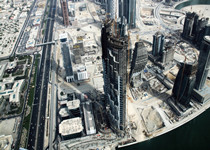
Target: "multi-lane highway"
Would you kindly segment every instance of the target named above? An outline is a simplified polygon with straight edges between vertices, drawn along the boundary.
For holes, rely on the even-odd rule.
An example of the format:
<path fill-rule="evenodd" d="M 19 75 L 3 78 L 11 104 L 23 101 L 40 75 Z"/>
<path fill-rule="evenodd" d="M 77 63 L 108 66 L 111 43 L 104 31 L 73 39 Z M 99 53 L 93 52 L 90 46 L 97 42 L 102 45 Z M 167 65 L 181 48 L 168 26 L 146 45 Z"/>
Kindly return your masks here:
<path fill-rule="evenodd" d="M 166 24 L 165 26 L 165 24 L 162 20 L 161 16 L 160 15 L 160 11 L 163 5 L 162 2 L 156 6 L 154 10 L 154 17 L 155 17 L 158 22 L 159 20 L 160 25 L 164 28 L 168 30 L 170 30 Z"/>
<path fill-rule="evenodd" d="M 38 150 L 42 150 L 44 146 L 45 116 L 46 109 L 47 95 L 48 83 L 49 79 L 50 63 L 51 45 L 45 45 L 43 47 L 41 59 L 38 70 L 37 69 L 36 85 L 35 90 L 34 101 L 32 111 L 32 116 L 31 121 L 27 148 L 31 150 L 33 149 Z M 52 19 L 47 19 L 47 21 L 44 39 L 43 43 L 52 41 L 53 30 L 55 14 L 56 2 L 56 0 L 51 0 L 50 2 L 50 6 L 48 15 L 49 16 L 47 17 Z"/>
<path fill-rule="evenodd" d="M 165 32 L 173 32 L 178 29 L 180 28 L 176 25 L 175 26 L 169 25 L 164 22 L 161 17 L 160 12 L 163 6 L 163 2 L 159 3 L 154 9 L 154 16 L 156 19 L 160 24 L 160 26 L 164 28 L 165 30 Z M 176 12 L 178 11 L 176 10 L 172 10 Z M 179 10 L 178 12 L 180 12 Z"/>

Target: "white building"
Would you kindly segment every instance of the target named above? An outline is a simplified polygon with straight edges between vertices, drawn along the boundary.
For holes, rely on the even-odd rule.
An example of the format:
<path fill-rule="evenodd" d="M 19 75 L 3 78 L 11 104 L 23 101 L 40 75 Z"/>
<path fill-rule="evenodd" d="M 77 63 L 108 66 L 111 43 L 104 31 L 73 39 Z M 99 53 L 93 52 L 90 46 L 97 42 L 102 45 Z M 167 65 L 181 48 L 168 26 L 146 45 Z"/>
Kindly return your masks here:
<path fill-rule="evenodd" d="M 80 106 L 80 100 L 78 99 L 74 99 L 76 100 L 68 101 L 66 105 L 68 106 L 66 107 L 70 110 L 73 110 L 79 108 Z"/>
<path fill-rule="evenodd" d="M 36 27 L 38 26 L 34 27 L 31 29 L 29 38 L 26 44 L 26 49 L 31 49 L 35 47 L 35 41 L 37 37 L 38 33 L 38 27 Z"/>
<path fill-rule="evenodd" d="M 10 105 L 17 106 L 21 105 L 20 104 L 20 97 L 22 88 L 24 87 L 25 81 L 23 78 L 22 80 L 14 81 L 5 81 L 0 83 L 0 99 L 7 98 L 9 98 L 9 101 Z M 13 85 L 11 86 L 13 87 L 9 88 L 5 85 Z"/>
<path fill-rule="evenodd" d="M 61 33 L 63 34 L 59 34 L 59 39 L 61 43 L 69 41 L 68 40 L 68 34 L 66 33 Z"/>
<path fill-rule="evenodd" d="M 6 71 L 7 70 L 12 70 L 16 68 L 17 66 L 17 62 L 15 61 L 11 62 L 10 61 L 7 65 Z"/>
<path fill-rule="evenodd" d="M 0 135 L 0 150 L 11 150 L 12 149 L 13 139 L 12 135 L 5 135 L 7 136 L 3 135 Z"/>
<path fill-rule="evenodd" d="M 94 117 L 92 109 L 92 105 L 90 101 L 86 101 L 83 105 L 84 119 L 85 123 L 85 127 L 87 135 L 97 134 L 96 133 L 96 129 Z"/>
<path fill-rule="evenodd" d="M 83 129 L 82 123 L 82 119 L 79 117 L 75 117 L 77 118 L 69 119 L 65 120 L 60 123 L 59 126 L 59 132 L 61 135 L 62 136 L 67 136 L 76 134 L 82 132 L 84 128 Z"/>
<path fill-rule="evenodd" d="M 86 66 L 79 66 L 77 69 L 77 76 L 79 81 L 83 80 L 87 80 L 88 78 L 88 74 L 86 68 Z"/>
<path fill-rule="evenodd" d="M 33 22 L 33 26 L 37 26 L 40 25 L 41 21 L 41 20 L 42 19 L 38 18 Z"/>

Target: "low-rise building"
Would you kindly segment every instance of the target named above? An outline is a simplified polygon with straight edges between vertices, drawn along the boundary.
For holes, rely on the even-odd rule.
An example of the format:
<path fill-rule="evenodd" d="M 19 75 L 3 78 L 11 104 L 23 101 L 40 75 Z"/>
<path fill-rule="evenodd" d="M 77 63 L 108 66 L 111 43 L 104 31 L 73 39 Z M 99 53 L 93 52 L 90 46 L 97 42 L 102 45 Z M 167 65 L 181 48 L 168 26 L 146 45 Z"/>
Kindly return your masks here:
<path fill-rule="evenodd" d="M 66 105 L 68 109 L 71 113 L 72 117 L 80 117 L 80 100 L 79 99 L 75 99 L 75 100 L 68 101 L 66 104 Z"/>
<path fill-rule="evenodd" d="M 25 81 L 23 78 L 22 80 L 14 81 L 5 81 L 0 83 L 0 99 L 6 98 L 10 99 L 9 100 L 10 105 L 17 106 L 21 105 L 20 104 L 20 99 L 21 91 L 24 86 Z"/>
<path fill-rule="evenodd" d="M 79 66 L 77 69 L 77 77 L 79 81 L 83 80 L 87 80 L 88 78 L 88 74 L 86 68 L 86 66 Z"/>
<path fill-rule="evenodd" d="M 76 118 L 69 119 L 62 121 L 59 125 L 59 132 L 64 139 L 67 139 L 71 137 L 81 133 L 83 130 L 84 129 L 82 125 L 82 119 L 80 117 L 76 117 Z"/>
<path fill-rule="evenodd" d="M 85 123 L 86 134 L 89 135 L 96 134 L 96 129 L 94 117 L 92 107 L 92 103 L 91 105 L 90 101 L 88 101 L 84 103 L 83 106 L 84 117 Z"/>
<path fill-rule="evenodd" d="M 59 39 L 61 43 L 68 42 L 68 34 L 66 33 L 61 33 L 63 34 L 59 34 Z"/>
<path fill-rule="evenodd" d="M 41 20 L 42 19 L 38 18 L 33 22 L 33 26 L 39 26 L 41 22 Z"/>
<path fill-rule="evenodd" d="M 63 120 L 66 119 L 68 119 L 70 115 L 69 111 L 65 106 L 63 109 L 62 107 L 59 111 L 59 114 Z"/>
<path fill-rule="evenodd" d="M 66 104 L 68 109 L 71 110 L 76 109 L 80 107 L 80 100 L 78 99 L 74 99 L 76 100 L 68 101 Z"/>
<path fill-rule="evenodd" d="M 16 71 L 17 69 L 17 63 L 18 62 L 15 61 L 7 63 L 6 72 L 8 73 L 12 73 Z"/>
<path fill-rule="evenodd" d="M 33 27 L 30 32 L 30 35 L 28 40 L 26 44 L 26 49 L 31 49 L 35 47 L 35 41 L 37 37 L 38 29 L 38 27 Z"/>
<path fill-rule="evenodd" d="M 4 135 L 0 135 L 0 149 L 3 150 L 11 150 L 12 149 L 13 139 L 12 135 L 6 135 L 6 136 Z"/>
<path fill-rule="evenodd" d="M 62 50 L 63 62 L 63 66 L 65 70 L 66 74 L 66 81 L 69 82 L 73 82 L 74 80 L 74 74 L 72 64 L 71 57 L 68 45 L 66 44 L 67 43 L 63 44 L 61 48 Z"/>

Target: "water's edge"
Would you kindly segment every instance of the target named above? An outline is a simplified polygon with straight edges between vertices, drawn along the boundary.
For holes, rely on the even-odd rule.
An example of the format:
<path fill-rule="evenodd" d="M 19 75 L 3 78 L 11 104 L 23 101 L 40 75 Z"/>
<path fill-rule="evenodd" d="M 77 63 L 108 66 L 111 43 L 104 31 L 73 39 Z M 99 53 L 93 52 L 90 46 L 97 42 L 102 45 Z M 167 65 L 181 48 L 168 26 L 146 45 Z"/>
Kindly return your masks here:
<path fill-rule="evenodd" d="M 190 1 L 186 1 L 179 4 L 175 6 L 176 7 L 174 8 L 179 10 L 187 6 L 194 5 L 210 5 L 210 0 L 188 0 Z"/>
<path fill-rule="evenodd" d="M 120 150 L 160 150 L 158 149 L 167 150 L 186 150 L 190 149 L 191 150 L 206 149 L 210 149 L 210 143 L 209 145 L 210 137 L 210 108 L 189 122 L 167 133 L 144 142 L 129 146 L 129 147 L 120 148 Z M 210 5 L 210 0 L 190 0 L 181 3 L 175 6 L 176 7 L 174 8 L 179 10 L 185 7 L 192 5 Z"/>
<path fill-rule="evenodd" d="M 128 147 L 120 148 L 120 150 L 157 150 L 161 149 L 166 150 L 186 150 L 190 149 L 191 150 L 206 149 L 210 149 L 210 143 L 209 145 L 210 137 L 210 109 L 208 109 L 197 117 L 185 124 L 167 133 L 147 141 L 142 142 Z"/>

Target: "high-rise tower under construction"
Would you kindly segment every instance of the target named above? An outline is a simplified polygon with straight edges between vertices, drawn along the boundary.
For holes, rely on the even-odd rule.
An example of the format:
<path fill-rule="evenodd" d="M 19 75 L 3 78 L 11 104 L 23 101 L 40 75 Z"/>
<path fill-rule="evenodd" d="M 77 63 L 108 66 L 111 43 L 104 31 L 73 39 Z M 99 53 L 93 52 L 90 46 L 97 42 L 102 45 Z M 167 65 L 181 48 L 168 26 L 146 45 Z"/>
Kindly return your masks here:
<path fill-rule="evenodd" d="M 128 37 L 126 34 L 126 28 L 125 19 L 121 19 L 121 22 L 115 22 L 115 20 L 110 20 L 105 23 L 102 29 L 102 50 L 103 54 L 102 54 L 104 69 L 104 88 L 106 99 L 106 104 L 107 112 L 111 128 L 118 132 L 119 132 L 125 129 L 126 111 L 126 96 L 127 74 L 127 57 L 128 41 Z"/>

